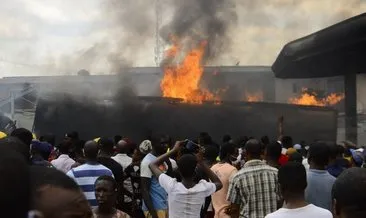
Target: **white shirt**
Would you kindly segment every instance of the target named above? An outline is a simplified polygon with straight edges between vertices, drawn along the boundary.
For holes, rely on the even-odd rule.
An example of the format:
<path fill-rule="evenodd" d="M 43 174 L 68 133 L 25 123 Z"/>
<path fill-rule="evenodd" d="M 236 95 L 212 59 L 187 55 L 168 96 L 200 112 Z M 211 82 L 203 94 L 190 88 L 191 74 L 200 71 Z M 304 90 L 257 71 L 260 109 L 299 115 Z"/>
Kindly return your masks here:
<path fill-rule="evenodd" d="M 307 205 L 307 206 L 295 209 L 288 209 L 282 208 L 278 210 L 273 213 L 267 215 L 265 218 L 333 218 L 331 212 L 325 209 L 316 206 L 312 204 Z"/>
<path fill-rule="evenodd" d="M 302 162 L 302 163 L 304 166 L 306 170 L 307 171 L 308 171 L 310 167 L 308 161 L 307 157 L 306 159 L 305 157 Z"/>
<path fill-rule="evenodd" d="M 65 173 L 66 173 L 70 170 L 72 166 L 75 162 L 74 160 L 70 158 L 67 154 L 62 154 L 56 159 L 51 161 L 51 164 L 57 169 Z"/>
<path fill-rule="evenodd" d="M 122 167 L 124 171 L 132 162 L 132 158 L 127 155 L 128 154 L 122 154 L 120 153 L 111 158 L 119 163 Z"/>
<path fill-rule="evenodd" d="M 202 180 L 197 184 L 193 187 L 188 189 L 181 183 L 172 178 L 165 174 L 161 174 L 159 177 L 159 183 L 164 189 L 168 194 L 169 218 L 199 218 L 201 208 L 205 201 L 205 198 L 211 195 L 216 191 L 216 187 L 214 183 L 209 182 Z"/>

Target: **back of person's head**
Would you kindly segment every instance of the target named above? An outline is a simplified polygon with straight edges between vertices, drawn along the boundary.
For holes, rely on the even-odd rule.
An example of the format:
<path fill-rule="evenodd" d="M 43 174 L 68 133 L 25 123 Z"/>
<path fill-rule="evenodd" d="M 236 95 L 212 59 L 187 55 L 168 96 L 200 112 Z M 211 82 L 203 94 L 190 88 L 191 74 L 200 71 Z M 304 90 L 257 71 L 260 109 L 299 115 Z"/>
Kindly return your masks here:
<path fill-rule="evenodd" d="M 227 143 L 231 141 L 232 140 L 231 136 L 227 134 L 228 135 L 224 135 L 222 141 L 223 143 Z"/>
<path fill-rule="evenodd" d="M 288 162 L 278 170 L 278 181 L 280 185 L 282 194 L 285 198 L 291 196 L 297 196 L 301 197 L 301 194 L 303 197 L 307 184 L 307 180 L 305 167 L 300 163 L 296 162 Z"/>
<path fill-rule="evenodd" d="M 31 195 L 31 202 L 32 210 L 38 212 L 42 217 L 53 218 L 58 218 L 69 217 L 82 218 L 91 217 L 92 213 L 89 204 L 84 195 L 75 181 L 62 172 L 52 168 L 33 166 L 30 168 L 31 180 L 30 184 L 32 192 Z"/>
<path fill-rule="evenodd" d="M 99 148 L 97 143 L 94 141 L 87 141 L 85 144 L 84 149 L 85 157 L 89 160 L 96 160 L 99 152 Z"/>
<path fill-rule="evenodd" d="M 302 163 L 303 159 L 302 155 L 298 152 L 295 152 L 289 155 L 289 160 L 287 161 L 292 162 Z"/>
<path fill-rule="evenodd" d="M 282 148 L 280 144 L 276 141 L 274 141 L 272 142 L 266 146 L 266 158 L 274 161 L 278 161 L 281 155 Z"/>
<path fill-rule="evenodd" d="M 5 137 L 7 138 L 0 139 L 0 148 L 8 149 L 19 153 L 28 163 L 30 159 L 30 145 L 28 145 L 24 144 L 21 140 L 15 137 Z"/>
<path fill-rule="evenodd" d="M 338 177 L 333 186 L 332 194 L 333 202 L 334 206 L 333 207 L 335 217 L 350 218 L 357 218 L 366 217 L 366 169 L 362 168 L 351 168 L 342 172 L 342 174 Z"/>
<path fill-rule="evenodd" d="M 58 147 L 59 152 L 62 154 L 69 154 L 70 152 L 71 146 L 72 148 L 72 143 L 69 141 L 64 141 L 60 143 Z"/>
<path fill-rule="evenodd" d="M 185 154 L 181 156 L 177 162 L 179 172 L 183 178 L 191 178 L 194 176 L 196 167 L 197 165 L 197 157 L 192 154 Z"/>
<path fill-rule="evenodd" d="M 328 164 L 329 160 L 329 145 L 325 142 L 319 141 L 310 145 L 308 153 L 308 160 L 310 164 L 312 163 L 320 167 L 324 167 Z"/>
<path fill-rule="evenodd" d="M 213 143 L 211 136 L 206 132 L 201 132 L 199 138 L 199 143 L 202 145 L 208 145 Z"/>
<path fill-rule="evenodd" d="M 235 155 L 236 151 L 236 147 L 235 144 L 229 142 L 224 144 L 223 144 L 220 149 L 220 153 L 219 154 L 220 160 L 224 160 L 226 158 L 231 158 L 229 157 Z"/>
<path fill-rule="evenodd" d="M 259 159 L 261 158 L 262 150 L 262 146 L 260 142 L 256 139 L 252 139 L 248 140 L 245 146 L 245 154 L 248 160 L 249 159 Z"/>
<path fill-rule="evenodd" d="M 32 133 L 28 130 L 24 128 L 18 128 L 14 130 L 11 134 L 11 136 L 15 137 L 22 141 L 25 144 L 29 146 L 30 145 L 33 138 L 33 137 Z"/>
<path fill-rule="evenodd" d="M 339 151 L 339 147 L 334 143 L 328 143 L 329 149 L 329 159 L 334 160 L 338 157 Z"/>
<path fill-rule="evenodd" d="M 267 136 L 262 136 L 261 139 L 261 143 L 267 146 L 270 142 L 269 137 Z"/>
<path fill-rule="evenodd" d="M 41 142 L 37 140 L 33 140 L 31 143 L 31 152 L 34 156 L 34 154 L 39 154 L 43 159 L 47 160 L 49 156 L 52 151 L 52 147 L 49 143 L 45 142 Z"/>
<path fill-rule="evenodd" d="M 98 142 L 100 147 L 100 150 L 104 152 L 111 153 L 113 153 L 113 150 L 114 144 L 112 140 L 106 137 L 102 137 Z"/>
<path fill-rule="evenodd" d="M 204 150 L 203 157 L 204 159 L 210 162 L 215 162 L 218 156 L 219 156 L 220 150 L 217 146 L 213 145 L 206 145 L 205 147 L 204 145 Z"/>
<path fill-rule="evenodd" d="M 120 135 L 115 135 L 114 138 L 114 144 L 116 144 L 121 140 L 124 138 Z"/>
<path fill-rule="evenodd" d="M 27 217 L 28 211 L 30 208 L 29 202 L 30 196 L 30 190 L 29 183 L 30 181 L 29 168 L 28 164 L 21 155 L 13 150 L 8 149 L 4 148 L 0 148 L 0 173 L 1 177 L 0 182 L 0 205 L 1 213 L 6 217 L 18 218 L 22 218 Z"/>
<path fill-rule="evenodd" d="M 283 136 L 281 142 L 282 142 L 282 146 L 287 149 L 292 147 L 293 145 L 293 141 L 292 137 L 288 136 Z"/>

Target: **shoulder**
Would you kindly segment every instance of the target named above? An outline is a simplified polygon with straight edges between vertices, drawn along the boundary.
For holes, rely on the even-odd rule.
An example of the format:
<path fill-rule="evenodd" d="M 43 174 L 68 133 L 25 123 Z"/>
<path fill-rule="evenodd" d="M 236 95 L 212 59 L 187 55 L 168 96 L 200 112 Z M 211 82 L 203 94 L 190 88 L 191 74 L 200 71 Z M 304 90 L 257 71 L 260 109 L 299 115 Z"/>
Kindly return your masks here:
<path fill-rule="evenodd" d="M 141 163 L 142 164 L 148 164 L 150 163 L 155 159 L 157 158 L 154 158 L 154 156 L 150 154 L 147 154 L 143 159 Z"/>
<path fill-rule="evenodd" d="M 333 217 L 331 212 L 330 211 L 320 207 L 318 207 L 312 204 L 309 205 L 310 210 L 314 212 L 314 214 L 317 214 L 317 217 L 322 218 L 331 218 Z"/>
<path fill-rule="evenodd" d="M 265 216 L 265 218 L 281 218 L 283 214 L 281 209 L 278 210 Z"/>

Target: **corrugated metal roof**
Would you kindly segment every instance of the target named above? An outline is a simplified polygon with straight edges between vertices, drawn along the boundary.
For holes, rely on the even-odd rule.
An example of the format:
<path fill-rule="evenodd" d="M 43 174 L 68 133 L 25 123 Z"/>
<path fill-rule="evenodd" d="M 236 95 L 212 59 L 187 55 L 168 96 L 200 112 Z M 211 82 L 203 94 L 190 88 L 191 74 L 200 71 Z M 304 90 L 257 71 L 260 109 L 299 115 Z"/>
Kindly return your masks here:
<path fill-rule="evenodd" d="M 105 82 L 111 82 L 115 81 L 116 75 L 92 75 L 88 76 L 68 75 L 63 75 L 61 76 L 41 76 L 19 77 L 5 77 L 0 80 L 0 84 L 26 83 L 53 83 L 62 81 L 73 82 L 90 82 L 94 81 Z M 216 72 L 227 73 L 262 73 L 273 74 L 270 66 L 210 66 L 205 68 L 205 72 L 210 73 Z M 146 76 L 156 77 L 160 77 L 163 72 L 161 68 L 157 67 L 138 67 L 134 68 L 129 68 L 125 70 L 130 74 L 134 74 L 137 76 L 141 76 L 148 77 Z"/>

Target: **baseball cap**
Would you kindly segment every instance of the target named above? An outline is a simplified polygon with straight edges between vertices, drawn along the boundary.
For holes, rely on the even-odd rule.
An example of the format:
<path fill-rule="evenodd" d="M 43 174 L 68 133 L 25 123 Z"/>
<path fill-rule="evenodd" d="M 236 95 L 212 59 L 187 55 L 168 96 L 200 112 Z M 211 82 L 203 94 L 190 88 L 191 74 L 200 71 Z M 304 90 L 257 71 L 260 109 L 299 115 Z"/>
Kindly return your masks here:
<path fill-rule="evenodd" d="M 152 149 L 152 144 L 150 140 L 144 140 L 139 146 L 139 151 L 144 154 L 148 154 Z"/>
<path fill-rule="evenodd" d="M 353 159 L 357 166 L 361 166 L 364 160 L 363 157 L 362 153 L 354 149 L 350 149 L 352 156 Z"/>
<path fill-rule="evenodd" d="M 32 140 L 31 144 L 32 148 L 33 148 L 41 152 L 50 152 L 52 151 L 52 147 L 49 143 L 45 142 L 41 142 L 37 140 Z"/>

